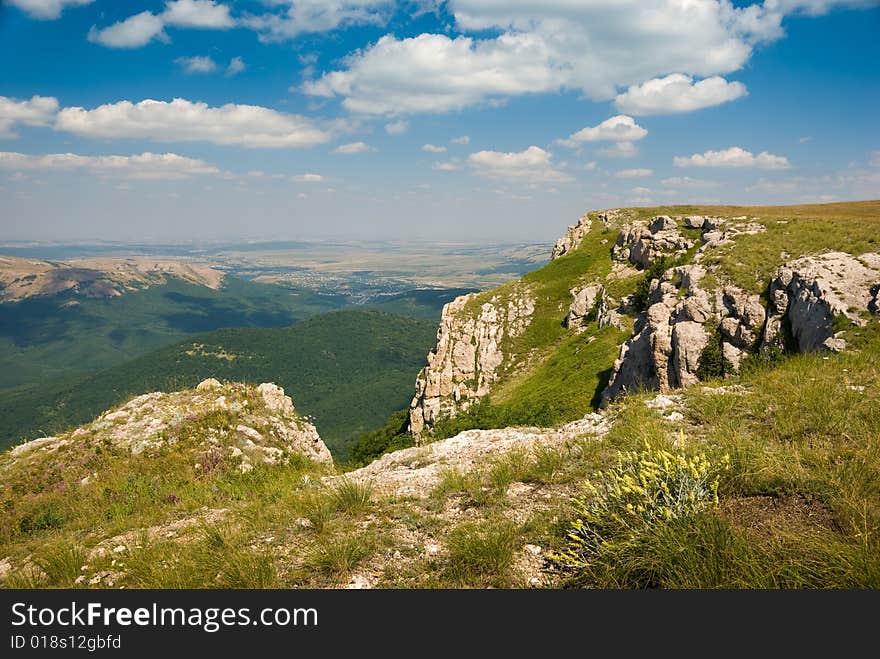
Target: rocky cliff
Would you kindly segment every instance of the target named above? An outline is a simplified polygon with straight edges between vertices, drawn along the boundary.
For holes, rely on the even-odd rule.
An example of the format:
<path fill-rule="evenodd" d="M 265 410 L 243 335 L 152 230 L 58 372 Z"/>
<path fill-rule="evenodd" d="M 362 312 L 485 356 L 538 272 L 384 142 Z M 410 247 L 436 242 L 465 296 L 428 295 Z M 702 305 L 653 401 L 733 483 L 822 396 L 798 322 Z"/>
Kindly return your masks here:
<path fill-rule="evenodd" d="M 756 215 L 649 215 L 634 210 L 612 209 L 583 215 L 554 245 L 544 279 L 556 268 L 560 274 L 555 286 L 573 280 L 568 302 L 562 308 L 527 287 L 528 276 L 514 285 L 513 296 L 504 289 L 457 299 L 444 309 L 437 344 L 418 380 L 410 412 L 410 430 L 417 438 L 430 431 L 438 419 L 455 416 L 494 391 L 501 379 L 526 381 L 543 358 L 549 363 L 562 359 L 551 355 L 568 341 L 562 336 L 517 355 L 505 340 L 520 335 L 532 322 L 557 323 L 592 343 L 606 327 L 633 330 L 620 346 L 601 397 L 606 403 L 624 393 L 646 388 L 664 392 L 693 384 L 702 378 L 735 373 L 748 355 L 775 350 L 844 350 L 846 329 L 863 325 L 867 315 L 880 311 L 880 256 L 874 252 L 857 255 L 828 251 L 792 259 L 782 251 L 776 273 L 749 291 L 732 279 L 722 265 L 735 261 L 738 245 L 746 238 L 762 240 L 769 227 L 778 232 L 789 220 L 772 223 Z"/>
<path fill-rule="evenodd" d="M 487 301 L 480 303 L 476 294 L 461 296 L 444 307 L 437 337 L 437 347 L 427 356 L 428 363 L 416 380 L 416 393 L 410 405 L 410 431 L 418 437 L 441 416 L 453 416 L 486 395 L 497 378 L 505 357 L 505 342 L 522 334 L 531 321 L 534 303 L 527 289 L 520 286 L 508 295 L 494 295 Z"/>

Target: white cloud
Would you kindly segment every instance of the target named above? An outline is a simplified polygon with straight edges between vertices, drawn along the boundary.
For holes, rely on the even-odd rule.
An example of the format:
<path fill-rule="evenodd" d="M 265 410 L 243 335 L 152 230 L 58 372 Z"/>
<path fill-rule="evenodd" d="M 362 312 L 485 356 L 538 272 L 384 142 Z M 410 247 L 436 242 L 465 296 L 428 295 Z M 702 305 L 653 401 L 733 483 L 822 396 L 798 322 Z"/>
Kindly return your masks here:
<path fill-rule="evenodd" d="M 441 153 L 445 153 L 448 149 L 444 146 L 439 146 L 432 144 L 424 144 L 421 149 L 426 152 L 438 154 Z"/>
<path fill-rule="evenodd" d="M 466 145 L 470 143 L 471 139 L 469 136 L 465 135 L 459 137 L 453 138 L 449 141 L 453 144 L 462 145 Z"/>
<path fill-rule="evenodd" d="M 639 152 L 633 142 L 625 141 L 623 142 L 619 142 L 607 147 L 597 150 L 596 154 L 603 156 L 615 158 L 630 158 L 635 156 Z"/>
<path fill-rule="evenodd" d="M 628 90 L 615 98 L 614 104 L 621 111 L 636 115 L 651 115 L 689 112 L 722 104 L 744 96 L 748 93 L 745 85 L 739 82 L 729 82 L 718 75 L 695 82 L 692 76 L 681 74 L 671 74 L 665 77 L 652 79 L 638 85 L 630 86 Z"/>
<path fill-rule="evenodd" d="M 787 158 L 771 154 L 765 151 L 756 155 L 739 147 L 731 147 L 725 150 L 717 151 L 708 150 L 702 154 L 694 154 L 688 157 L 674 157 L 674 164 L 678 167 L 748 167 L 764 169 L 785 169 L 791 166 Z"/>
<path fill-rule="evenodd" d="M 351 143 L 338 146 L 333 152 L 339 154 L 347 155 L 363 153 L 375 151 L 375 149 L 364 142 L 360 141 Z"/>
<path fill-rule="evenodd" d="M 494 98 L 558 89 L 564 80 L 563 71 L 549 71 L 545 63 L 548 56 L 546 45 L 540 40 L 525 34 L 503 35 L 495 40 L 476 41 L 463 36 L 452 39 L 444 35 L 423 34 L 416 37 L 400 40 L 390 35 L 383 36 L 376 44 L 345 59 L 346 70 L 332 72 L 303 85 L 303 90 L 310 95 L 329 98 L 343 96 L 343 106 L 353 112 L 369 114 L 400 114 L 424 112 L 447 112 L 486 102 Z"/>
<path fill-rule="evenodd" d="M 18 136 L 13 129 L 17 124 L 32 126 L 48 126 L 54 118 L 58 110 L 59 105 L 57 99 L 53 97 L 34 96 L 29 100 L 18 100 L 0 95 L 0 139 L 10 139 Z"/>
<path fill-rule="evenodd" d="M 399 135 L 404 133 L 408 131 L 409 127 L 409 122 L 402 120 L 397 120 L 399 121 L 391 122 L 385 125 L 385 130 L 387 134 L 392 135 Z"/>
<path fill-rule="evenodd" d="M 193 56 L 191 57 L 180 57 L 175 59 L 175 63 L 179 65 L 185 72 L 190 74 L 205 73 L 211 73 L 217 70 L 217 65 L 210 56 Z"/>
<path fill-rule="evenodd" d="M 665 187 L 672 188 L 686 188 L 695 189 L 716 187 L 720 184 L 714 181 L 693 178 L 685 176 L 683 177 L 672 177 L 661 180 L 661 184 Z"/>
<path fill-rule="evenodd" d="M 608 119 L 593 127 L 586 127 L 571 135 L 566 140 L 559 140 L 559 143 L 568 146 L 576 146 L 585 142 L 609 141 L 620 142 L 630 142 L 642 139 L 649 134 L 647 130 L 637 124 L 632 117 L 624 115 L 618 115 Z"/>
<path fill-rule="evenodd" d="M 802 144 L 810 142 L 813 140 L 813 136 L 804 136 L 799 138 L 799 143 Z"/>
<path fill-rule="evenodd" d="M 390 35 L 343 60 L 342 66 L 303 86 L 307 93 L 325 97 L 341 97 L 344 106 L 354 112 L 377 114 L 438 113 L 489 103 L 520 95 L 574 89 L 593 101 L 613 100 L 621 89 L 676 73 L 703 79 L 726 75 L 745 67 L 756 46 L 783 37 L 782 21 L 788 13 L 818 13 L 834 5 L 869 6 L 869 0 L 839 2 L 768 0 L 763 4 L 736 6 L 728 0 L 613 0 L 447 0 L 444 7 L 453 16 L 459 33 L 481 32 L 479 37 L 424 34 L 402 40 Z M 717 81 L 689 91 L 690 105 L 704 102 Z M 725 87 L 724 94 L 731 95 L 737 88 Z"/>
<path fill-rule="evenodd" d="M 470 155 L 468 161 L 477 174 L 493 179 L 512 180 L 536 183 L 559 182 L 566 182 L 572 180 L 569 175 L 555 167 L 552 162 L 552 154 L 536 146 L 532 146 L 522 152 L 501 152 L 485 150 Z"/>
<path fill-rule="evenodd" d="M 56 129 L 86 137 L 148 139 L 160 142 L 209 142 L 220 145 L 232 145 L 256 148 L 305 147 L 328 142 L 332 135 L 305 116 L 283 113 L 260 106 L 229 104 L 214 108 L 204 103 L 178 99 L 168 102 L 147 99 L 137 103 L 126 101 L 103 105 L 91 110 L 80 107 L 67 107 L 57 114 Z"/>
<path fill-rule="evenodd" d="M 162 19 L 148 11 L 140 13 L 102 29 L 92 26 L 87 37 L 89 41 L 111 48 L 138 48 L 146 45 L 154 39 L 169 41 L 164 31 L 164 23 Z"/>
<path fill-rule="evenodd" d="M 448 172 L 457 170 L 459 168 L 459 164 L 453 160 L 454 161 L 436 162 L 432 165 L 432 169 L 437 171 L 441 171 Z"/>
<path fill-rule="evenodd" d="M 36 156 L 13 152 L 0 152 L 0 168 L 20 171 L 84 171 L 101 176 L 132 179 L 181 179 L 196 175 L 213 175 L 221 173 L 218 168 L 201 160 L 189 158 L 172 153 L 158 154 L 146 152 L 138 155 L 124 156 L 113 155 L 105 156 L 84 156 L 71 153 L 61 153 Z"/>
<path fill-rule="evenodd" d="M 627 169 L 618 171 L 613 175 L 617 178 L 634 178 L 645 177 L 653 175 L 653 170 L 649 169 Z"/>
<path fill-rule="evenodd" d="M 177 27 L 211 29 L 221 29 L 232 28 L 235 24 L 235 20 L 231 17 L 229 7 L 214 0 L 171 0 L 166 3 L 165 10 L 161 16 L 165 23 Z"/>
<path fill-rule="evenodd" d="M 316 183 L 325 182 L 326 178 L 320 174 L 310 173 L 305 173 L 305 174 L 294 176 L 293 179 L 295 182 L 302 183 Z"/>
<path fill-rule="evenodd" d="M 169 0 L 165 5 L 165 11 L 160 14 L 144 11 L 101 29 L 93 25 L 88 34 L 89 41 L 111 48 L 137 48 L 147 45 L 155 38 L 168 43 L 169 39 L 163 28 L 167 26 L 206 29 L 225 29 L 235 26 L 236 22 L 231 16 L 227 6 L 212 0 Z"/>
<path fill-rule="evenodd" d="M 870 166 L 875 167 L 880 167 L 880 151 L 873 151 L 868 154 L 869 159 L 868 161 Z"/>
<path fill-rule="evenodd" d="M 274 42 L 292 39 L 301 34 L 331 31 L 339 27 L 370 24 L 384 24 L 395 4 L 393 0 L 263 0 L 264 4 L 280 7 L 280 11 L 247 16 L 242 20 L 245 25 L 258 32 L 260 39 L 265 42 Z"/>
<path fill-rule="evenodd" d="M 90 4 L 95 0 L 8 0 L 9 4 L 17 7 L 33 18 L 43 20 L 58 19 L 67 6 L 81 6 Z"/>
<path fill-rule="evenodd" d="M 229 64 L 226 69 L 226 75 L 231 77 L 239 74 L 246 70 L 246 65 L 242 57 L 236 56 L 231 59 Z"/>

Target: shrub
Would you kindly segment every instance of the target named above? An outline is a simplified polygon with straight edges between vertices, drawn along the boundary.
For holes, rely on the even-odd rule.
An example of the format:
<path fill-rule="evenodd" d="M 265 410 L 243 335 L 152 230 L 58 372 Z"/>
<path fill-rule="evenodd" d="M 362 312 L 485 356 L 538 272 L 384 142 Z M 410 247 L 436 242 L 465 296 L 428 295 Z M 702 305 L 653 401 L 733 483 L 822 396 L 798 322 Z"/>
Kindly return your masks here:
<path fill-rule="evenodd" d="M 655 524 L 688 517 L 718 503 L 717 491 L 720 472 L 725 468 L 729 460 L 726 455 L 719 466 L 712 465 L 703 453 L 692 457 L 646 446 L 645 451 L 619 452 L 617 466 L 598 473 L 585 484 L 586 493 L 574 500 L 575 519 L 568 530 L 568 549 L 555 556 L 557 562 L 570 567 L 587 567 L 592 559 L 613 553 L 626 546 Z"/>
<path fill-rule="evenodd" d="M 699 358 L 696 374 L 699 380 L 704 381 L 716 378 L 724 377 L 734 372 L 734 365 L 723 355 L 722 342 L 720 332 L 716 331 L 702 351 Z"/>
<path fill-rule="evenodd" d="M 410 447 L 414 445 L 413 437 L 407 430 L 409 419 L 409 410 L 400 410 L 392 415 L 382 428 L 362 435 L 356 440 L 349 450 L 349 460 L 354 466 L 366 465 L 386 453 Z"/>

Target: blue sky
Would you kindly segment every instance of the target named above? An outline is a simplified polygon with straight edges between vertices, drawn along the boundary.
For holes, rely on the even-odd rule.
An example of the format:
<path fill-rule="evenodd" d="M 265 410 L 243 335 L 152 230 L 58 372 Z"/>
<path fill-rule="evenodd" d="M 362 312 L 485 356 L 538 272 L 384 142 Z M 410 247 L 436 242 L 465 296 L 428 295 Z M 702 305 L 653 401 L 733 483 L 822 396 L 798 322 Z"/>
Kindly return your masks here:
<path fill-rule="evenodd" d="M 869 0 L 766 0 L 762 3 L 719 0 L 183 0 L 6 0 L 0 8 L 0 240 L 199 240 L 324 238 L 504 241 L 551 240 L 588 208 L 675 203 L 803 203 L 880 197 L 880 68 L 880 2 Z"/>

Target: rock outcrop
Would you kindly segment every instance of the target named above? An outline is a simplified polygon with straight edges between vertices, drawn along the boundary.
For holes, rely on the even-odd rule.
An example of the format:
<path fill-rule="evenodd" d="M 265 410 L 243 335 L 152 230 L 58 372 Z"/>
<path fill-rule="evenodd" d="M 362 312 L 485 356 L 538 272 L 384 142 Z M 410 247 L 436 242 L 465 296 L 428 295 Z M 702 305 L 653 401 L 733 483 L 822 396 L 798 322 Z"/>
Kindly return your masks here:
<path fill-rule="evenodd" d="M 552 261 L 576 249 L 581 243 L 584 237 L 590 230 L 592 225 L 592 221 L 588 215 L 583 215 L 576 224 L 568 227 L 565 235 L 556 242 L 553 248 L 551 256 Z"/>
<path fill-rule="evenodd" d="M 647 225 L 643 222 L 636 222 L 623 225 L 612 252 L 614 257 L 619 260 L 627 260 L 631 263 L 643 268 L 648 266 L 652 261 L 664 256 L 677 256 L 684 253 L 693 246 L 692 242 L 681 234 L 675 221 L 667 216 L 657 216 Z"/>
<path fill-rule="evenodd" d="M 858 257 L 839 252 L 801 258 L 779 268 L 770 286 L 770 302 L 767 324 L 762 343 L 764 347 L 771 345 L 781 345 L 784 340 L 783 326 L 786 320 L 792 336 L 800 351 L 828 350 L 839 351 L 846 347 L 845 340 L 836 335 L 835 318 L 844 319 L 851 325 L 861 326 L 866 323 L 860 314 L 865 311 L 877 313 L 877 292 L 880 287 L 880 254 L 864 254 Z"/>
<path fill-rule="evenodd" d="M 591 230 L 593 221 L 587 213 L 579 219 L 577 223 L 568 227 L 564 236 L 555 243 L 551 256 L 552 261 L 575 250 L 580 246 L 584 238 Z M 596 220 L 602 222 L 605 227 L 617 226 L 621 221 L 626 219 L 632 215 L 632 211 L 617 209 L 610 209 L 594 214 Z"/>
<path fill-rule="evenodd" d="M 507 296 L 496 295 L 482 304 L 477 303 L 477 293 L 460 297 L 444 307 L 437 337 L 437 345 L 427 358 L 428 363 L 416 380 L 416 393 L 411 403 L 409 429 L 417 438 L 440 417 L 449 417 L 466 409 L 489 392 L 491 386 L 497 379 L 505 358 L 504 341 L 522 334 L 531 322 L 535 304 L 526 289 L 516 288 Z"/>
<path fill-rule="evenodd" d="M 108 447 L 135 455 L 149 456 L 153 452 L 176 449 L 193 454 L 197 471 L 211 469 L 221 462 L 232 465 L 240 472 L 251 471 L 256 464 L 285 464 L 294 453 L 317 462 L 332 465 L 332 456 L 313 425 L 296 414 L 293 403 L 280 387 L 266 382 L 255 388 L 241 384 L 222 384 L 213 378 L 200 383 L 196 389 L 170 393 L 155 392 L 142 395 L 113 410 L 104 413 L 91 423 L 63 435 L 38 439 L 16 446 L 9 454 L 13 460 L 42 460 L 80 444 Z M 85 477 L 86 481 L 101 477 L 98 473 Z"/>
<path fill-rule="evenodd" d="M 758 295 L 749 295 L 731 284 L 712 291 L 701 288 L 700 281 L 706 276 L 706 269 L 697 263 L 669 269 L 662 278 L 652 281 L 646 310 L 638 316 L 632 337 L 624 343 L 616 360 L 605 396 L 606 401 L 625 391 L 632 391 L 642 388 L 659 390 L 664 392 L 696 383 L 701 355 L 711 340 L 720 340 L 724 357 L 737 369 L 744 354 L 755 349 L 766 316 Z"/>
<path fill-rule="evenodd" d="M 616 300 L 608 295 L 604 286 L 600 284 L 593 284 L 580 288 L 570 290 L 573 299 L 563 323 L 566 328 L 576 330 L 584 327 L 592 321 L 598 321 L 599 327 L 603 328 L 610 325 L 622 329 L 623 325 L 623 314 Z"/>

